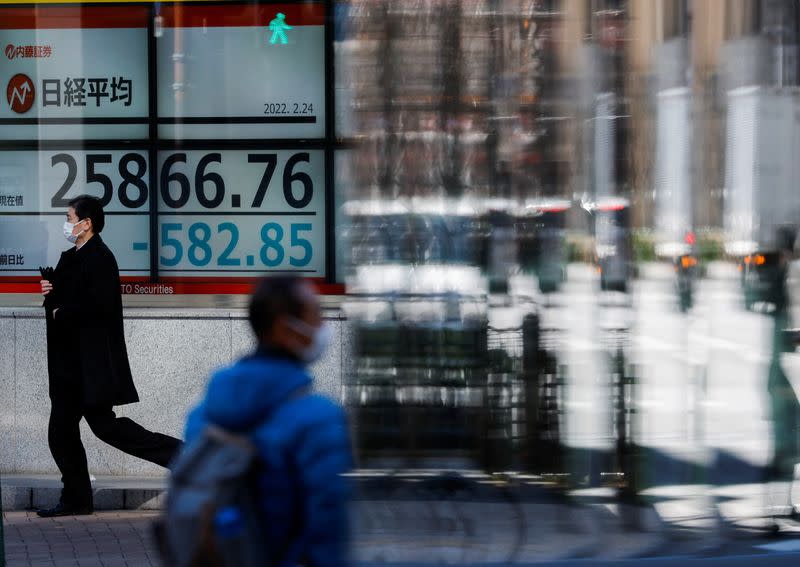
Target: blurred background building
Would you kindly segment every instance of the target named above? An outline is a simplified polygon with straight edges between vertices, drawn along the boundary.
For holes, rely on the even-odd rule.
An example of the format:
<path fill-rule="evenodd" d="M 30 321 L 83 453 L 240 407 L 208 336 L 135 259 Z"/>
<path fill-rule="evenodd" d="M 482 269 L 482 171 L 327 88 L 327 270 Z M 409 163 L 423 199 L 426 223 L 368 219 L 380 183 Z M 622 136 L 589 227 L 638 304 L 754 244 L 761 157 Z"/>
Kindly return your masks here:
<path fill-rule="evenodd" d="M 748 308 L 764 299 L 779 304 L 781 229 L 798 223 L 793 151 L 797 151 L 798 3 L 786 1 L 475 0 L 382 2 L 353 0 L 345 3 L 349 24 L 337 46 L 340 111 L 346 118 L 339 134 L 351 149 L 339 172 L 345 196 L 342 249 L 350 252 L 346 280 L 357 337 L 357 359 L 346 387 L 346 400 L 355 414 L 366 455 L 417 466 L 452 453 L 492 471 L 511 469 L 537 474 L 565 474 L 573 483 L 602 476 L 621 479 L 622 493 L 635 494 L 656 466 L 641 445 L 652 429 L 638 410 L 658 386 L 658 370 L 643 360 L 640 334 L 662 317 L 660 303 L 643 291 L 656 274 L 666 274 L 676 330 L 686 338 L 693 327 L 697 282 L 717 262 L 738 267 Z M 677 448 L 701 418 L 699 400 L 673 413 L 659 438 L 673 450 L 707 463 L 701 438 Z M 705 381 L 706 366 L 688 361 L 675 370 L 674 388 L 684 397 Z M 570 314 L 579 294 L 576 279 L 589 282 L 591 298 L 580 315 Z M 573 333 L 577 316 L 588 330 L 591 347 L 580 353 Z M 688 357 L 694 345 L 679 348 Z"/>

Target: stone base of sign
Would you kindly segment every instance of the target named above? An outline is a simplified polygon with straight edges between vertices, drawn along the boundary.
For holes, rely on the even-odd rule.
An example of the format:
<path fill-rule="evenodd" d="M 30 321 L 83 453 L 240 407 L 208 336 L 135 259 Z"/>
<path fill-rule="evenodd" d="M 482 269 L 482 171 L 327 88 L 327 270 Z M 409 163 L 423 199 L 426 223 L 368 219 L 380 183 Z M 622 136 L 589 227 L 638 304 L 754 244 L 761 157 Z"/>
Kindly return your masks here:
<path fill-rule="evenodd" d="M 202 397 L 211 373 L 251 350 L 254 346 L 245 311 L 219 309 L 125 309 L 125 330 L 131 366 L 141 403 L 116 408 L 117 414 L 129 417 L 149 429 L 182 438 L 186 414 Z M 58 473 L 49 451 L 47 440 L 49 409 L 44 310 L 35 308 L 0 308 L 0 459 L 0 478 L 9 474 L 54 475 Z M 161 477 L 163 469 L 125 454 L 99 441 L 82 421 L 82 434 L 91 473 L 97 476 L 132 476 Z M 334 340 L 325 357 L 312 367 L 317 391 L 337 399 L 341 397 L 343 372 L 350 346 L 349 333 L 337 310 L 325 314 L 333 330 Z"/>
<path fill-rule="evenodd" d="M 92 483 L 94 491 L 93 501 L 96 510 L 162 510 L 165 504 L 166 475 L 162 475 L 155 477 L 126 477 L 112 476 L 95 478 Z M 17 510 L 31 510 L 53 506 L 59 499 L 61 483 L 58 475 L 3 475 L 2 480 L 2 510 L 7 512 Z"/>

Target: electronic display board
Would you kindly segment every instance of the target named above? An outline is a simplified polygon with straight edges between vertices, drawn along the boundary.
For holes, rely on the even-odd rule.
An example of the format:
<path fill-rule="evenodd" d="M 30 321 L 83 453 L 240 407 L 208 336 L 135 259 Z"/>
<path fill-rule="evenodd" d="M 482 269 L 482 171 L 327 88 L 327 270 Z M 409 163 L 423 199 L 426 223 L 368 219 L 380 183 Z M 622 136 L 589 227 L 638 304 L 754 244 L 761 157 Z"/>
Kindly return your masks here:
<path fill-rule="evenodd" d="M 165 6 L 158 34 L 158 82 L 159 135 L 165 138 L 221 138 L 290 139 L 323 138 L 325 133 L 325 9 L 322 3 L 295 4 L 205 5 Z"/>
<path fill-rule="evenodd" d="M 328 219 L 330 144 L 326 115 L 331 97 L 326 80 L 326 8 L 323 2 L 265 3 L 169 3 L 0 6 L 0 82 L 7 88 L 0 100 L 0 291 L 20 291 L 22 282 L 33 292 L 39 266 L 55 265 L 61 252 L 70 246 L 60 231 L 69 199 L 85 193 L 102 199 L 107 215 L 103 237 L 115 254 L 124 282 L 148 282 L 141 293 L 169 293 L 192 290 L 185 284 L 198 284 L 205 292 L 226 293 L 225 282 L 248 282 L 269 272 L 294 273 L 321 281 L 330 280 L 327 261 L 332 219 Z M 123 285 L 123 292 L 135 293 L 131 285 Z M 174 289 L 160 284 L 178 281 Z"/>
<path fill-rule="evenodd" d="M 149 103 L 147 26 L 149 12 L 144 6 L 95 6 L 82 9 L 74 6 L 47 6 L 36 9 L 32 7 L 0 7 L 0 78 L 4 95 L 0 104 L 0 140 L 62 140 L 147 138 L 148 134 Z"/>

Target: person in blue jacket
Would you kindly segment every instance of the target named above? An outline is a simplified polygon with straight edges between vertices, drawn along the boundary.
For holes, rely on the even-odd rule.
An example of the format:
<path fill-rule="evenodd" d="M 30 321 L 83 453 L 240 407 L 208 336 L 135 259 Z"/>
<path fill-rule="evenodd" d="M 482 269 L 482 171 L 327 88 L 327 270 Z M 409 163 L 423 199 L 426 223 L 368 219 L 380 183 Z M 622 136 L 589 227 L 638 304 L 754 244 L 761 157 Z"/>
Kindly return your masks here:
<path fill-rule="evenodd" d="M 298 278 L 281 276 L 263 279 L 251 299 L 249 317 L 258 345 L 255 352 L 213 375 L 204 400 L 189 415 L 186 430 L 187 444 L 199 437 L 208 423 L 214 424 L 234 433 L 248 433 L 263 457 L 271 463 L 268 474 L 261 474 L 257 483 L 264 519 L 266 546 L 270 551 L 269 565 L 339 566 L 346 564 L 348 483 L 343 475 L 352 468 L 351 447 L 345 413 L 339 405 L 325 397 L 311 393 L 312 379 L 306 367 L 322 355 L 331 337 L 330 328 L 322 319 L 319 297 L 310 283 Z M 281 458 L 275 459 L 275 452 L 281 453 Z"/>

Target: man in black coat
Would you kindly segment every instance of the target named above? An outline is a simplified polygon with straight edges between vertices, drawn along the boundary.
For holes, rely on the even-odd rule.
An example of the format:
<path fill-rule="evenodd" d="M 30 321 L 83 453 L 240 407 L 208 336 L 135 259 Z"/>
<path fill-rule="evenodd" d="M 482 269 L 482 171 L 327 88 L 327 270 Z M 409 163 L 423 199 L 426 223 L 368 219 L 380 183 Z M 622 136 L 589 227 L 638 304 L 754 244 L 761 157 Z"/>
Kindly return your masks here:
<path fill-rule="evenodd" d="M 116 416 L 112 407 L 140 401 L 132 379 L 125 345 L 119 272 L 115 258 L 100 236 L 104 226 L 104 213 L 100 201 L 93 197 L 81 196 L 70 201 L 63 229 L 65 237 L 76 246 L 62 253 L 51 280 L 41 280 L 47 324 L 49 387 L 51 410 L 48 432 L 50 450 L 62 475 L 63 489 L 61 499 L 55 507 L 38 511 L 40 517 L 89 514 L 93 512 L 92 492 L 86 457 L 80 436 L 79 423 L 83 417 L 97 437 L 124 452 L 166 467 L 182 445 L 178 439 L 148 431 L 128 418 Z"/>

